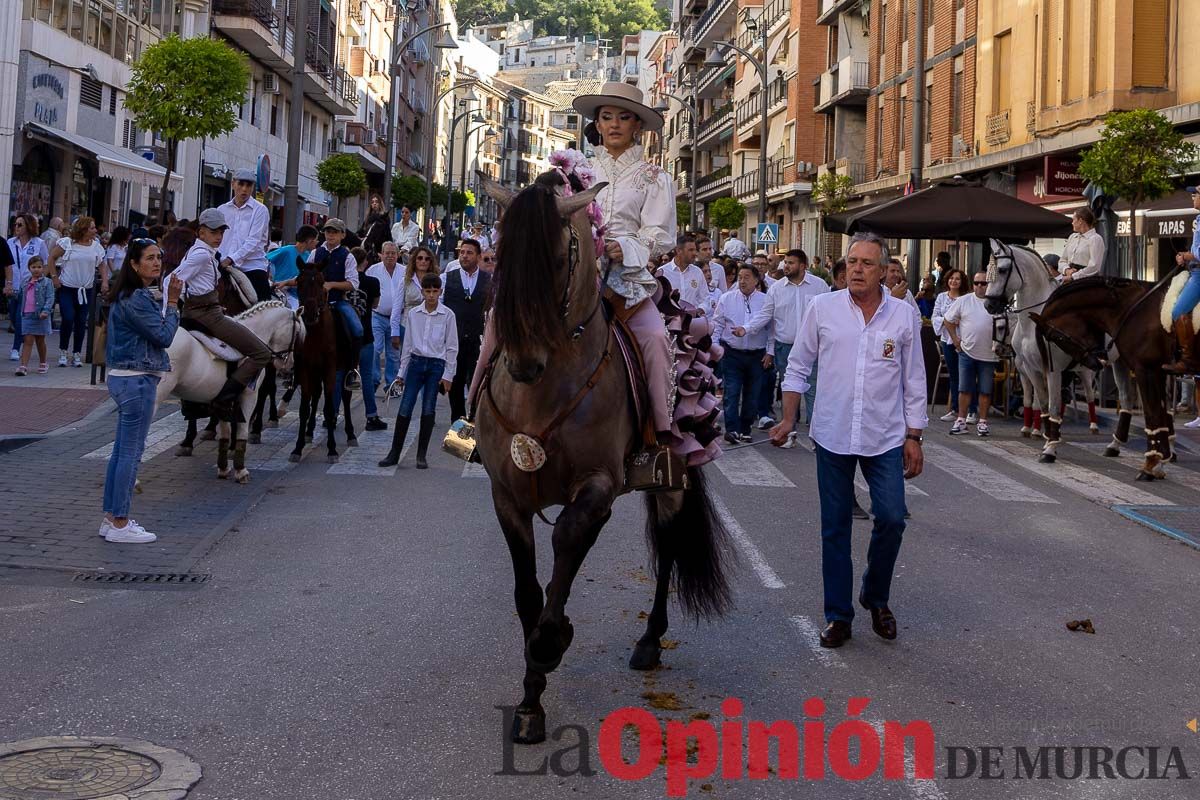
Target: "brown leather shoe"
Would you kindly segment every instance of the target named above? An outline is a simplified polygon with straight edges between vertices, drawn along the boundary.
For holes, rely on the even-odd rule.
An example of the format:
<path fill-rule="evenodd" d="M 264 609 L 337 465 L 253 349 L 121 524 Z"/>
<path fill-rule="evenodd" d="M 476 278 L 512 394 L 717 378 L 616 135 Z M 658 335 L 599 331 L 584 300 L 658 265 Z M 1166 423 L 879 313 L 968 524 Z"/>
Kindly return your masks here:
<path fill-rule="evenodd" d="M 836 648 L 842 646 L 852 635 L 850 623 L 838 620 L 829 623 L 826 628 L 822 631 L 819 638 L 821 646 L 827 648 Z"/>
<path fill-rule="evenodd" d="M 878 607 L 869 606 L 860 595 L 859 600 L 861 606 L 870 611 L 873 631 L 882 638 L 893 641 L 897 636 L 897 624 L 895 616 L 886 605 Z"/>

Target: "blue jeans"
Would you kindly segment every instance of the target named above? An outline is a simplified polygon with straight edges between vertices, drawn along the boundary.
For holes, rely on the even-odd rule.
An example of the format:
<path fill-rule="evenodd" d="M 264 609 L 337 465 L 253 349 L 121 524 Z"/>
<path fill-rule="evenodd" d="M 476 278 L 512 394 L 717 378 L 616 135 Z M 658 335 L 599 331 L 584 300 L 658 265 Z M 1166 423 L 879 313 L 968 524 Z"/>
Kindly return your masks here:
<path fill-rule="evenodd" d="M 761 366 L 765 350 L 738 350 L 726 345 L 722 363 L 725 395 L 723 403 L 726 432 L 750 434 L 765 372 Z"/>
<path fill-rule="evenodd" d="M 61 315 L 60 338 L 60 350 L 65 352 L 82 353 L 86 345 L 86 335 L 90 304 L 93 296 L 93 289 L 84 290 L 85 300 L 80 302 L 79 297 L 80 289 L 63 286 L 56 291 Z M 74 339 L 74 347 L 71 349 L 72 335 Z"/>
<path fill-rule="evenodd" d="M 123 377 L 110 375 L 106 381 L 110 394 L 117 406 L 118 417 L 115 441 L 107 469 L 103 499 L 103 511 L 117 518 L 128 517 L 134 486 L 148 431 L 153 418 L 159 377 L 146 375 Z"/>
<path fill-rule="evenodd" d="M 377 407 L 374 388 L 378 385 L 379 371 L 378 361 L 375 357 L 374 342 L 366 344 L 361 348 L 359 366 L 365 413 L 368 418 L 377 416 Z"/>
<path fill-rule="evenodd" d="M 404 378 L 405 382 L 398 413 L 398 417 L 410 418 L 416 405 L 418 392 L 422 394 L 421 416 L 427 416 L 435 414 L 439 384 L 445 369 L 445 360 L 412 355 Z"/>
<path fill-rule="evenodd" d="M 385 385 L 390 386 L 397 376 L 400 358 L 400 349 L 391 347 L 391 327 L 389 317 L 372 312 L 371 321 L 374 340 L 373 345 L 373 361 L 377 366 L 382 353 L 385 361 L 383 379 Z M 378 383 L 378 370 L 376 369 L 376 383 Z M 403 339 L 403 328 L 401 328 L 401 342 Z"/>
<path fill-rule="evenodd" d="M 1190 270 L 1190 276 L 1172 310 L 1172 321 L 1177 320 L 1185 314 L 1191 312 L 1200 301 L 1200 267 L 1195 267 Z"/>
<path fill-rule="evenodd" d="M 336 301 L 332 304 L 342 317 L 346 325 L 346 329 L 353 338 L 361 339 L 363 336 L 363 329 L 361 320 L 357 313 L 347 300 L 342 299 Z"/>
<path fill-rule="evenodd" d="M 778 378 L 781 383 L 785 376 L 790 355 L 794 344 L 780 342 L 776 341 L 774 347 L 775 361 Z M 804 393 L 805 403 L 805 424 L 811 424 L 816 394 L 816 385 L 818 370 L 818 365 L 814 362 L 808 379 L 809 387 L 808 391 Z M 797 412 L 797 422 L 800 416 Z"/>
<path fill-rule="evenodd" d="M 939 342 L 947 369 L 949 385 L 948 390 L 949 405 L 957 414 L 958 402 L 960 369 L 959 364 L 959 353 L 952 343 Z M 978 413 L 978 390 L 972 390 L 972 396 L 969 406 L 968 413 Z"/>
<path fill-rule="evenodd" d="M 981 394 L 989 397 L 993 394 L 996 362 L 977 360 L 964 353 L 960 353 L 958 361 L 959 371 L 959 377 L 958 381 L 961 392 L 971 392 L 975 399 Z"/>
<path fill-rule="evenodd" d="M 10 323 L 14 329 L 14 335 L 12 349 L 18 351 L 22 348 L 24 337 L 22 330 L 22 322 L 21 299 L 15 294 L 9 299 L 8 308 Z"/>
<path fill-rule="evenodd" d="M 818 485 L 821 504 L 822 552 L 825 617 L 827 622 L 838 620 L 849 622 L 854 618 L 853 593 L 854 578 L 851 551 L 852 510 L 854 505 L 854 466 L 859 466 L 869 488 L 874 521 L 867 556 L 867 567 L 863 574 L 860 597 L 868 606 L 888 605 L 892 576 L 905 528 L 905 505 L 902 446 L 876 456 L 843 455 L 830 452 L 817 444 L 815 448 Z"/>

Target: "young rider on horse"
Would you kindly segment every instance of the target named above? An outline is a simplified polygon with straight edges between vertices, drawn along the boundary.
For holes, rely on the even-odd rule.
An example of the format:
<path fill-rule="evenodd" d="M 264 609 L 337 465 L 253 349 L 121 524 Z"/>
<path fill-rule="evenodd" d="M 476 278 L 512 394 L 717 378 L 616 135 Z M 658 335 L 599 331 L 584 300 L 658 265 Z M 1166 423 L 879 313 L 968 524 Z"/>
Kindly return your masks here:
<path fill-rule="evenodd" d="M 336 309 L 343 322 L 350 341 L 349 352 L 357 355 L 361 352 L 364 333 L 361 320 L 356 310 L 346 298 L 346 293 L 358 289 L 357 261 L 350 251 L 342 242 L 346 234 L 346 224 L 339 218 L 330 218 L 325 223 L 323 230 L 325 237 L 324 243 L 309 255 L 308 261 L 322 267 L 330 305 Z M 344 388 L 348 390 L 358 389 L 362 385 L 357 367 L 348 370 L 344 382 Z"/>
<path fill-rule="evenodd" d="M 271 352 L 256 335 L 233 319 L 225 315 L 218 298 L 217 288 L 221 267 L 217 250 L 228 227 L 224 214 L 219 209 L 209 208 L 200 213 L 197 238 L 179 266 L 169 276 L 184 281 L 186 288 L 182 319 L 191 321 L 205 332 L 223 341 L 245 356 L 211 403 L 217 415 L 231 419 L 235 412 L 237 399 L 259 372 L 271 362 Z"/>
<path fill-rule="evenodd" d="M 1179 264 L 1186 266 L 1190 273 L 1189 278 L 1172 308 L 1171 317 L 1181 351 L 1181 358 L 1173 364 L 1163 366 L 1166 371 L 1178 374 L 1200 374 L 1200 345 L 1197 341 L 1197 332 L 1193 324 L 1193 310 L 1200 301 L 1200 226 L 1194 231 L 1192 247 L 1189 252 L 1177 254 Z M 1192 196 L 1193 207 L 1200 211 L 1200 187 L 1193 186 L 1186 189 Z"/>
<path fill-rule="evenodd" d="M 646 368 L 654 426 L 662 444 L 672 439 L 671 378 L 675 369 L 669 354 L 667 330 L 652 298 L 659 286 L 648 267 L 651 258 L 666 252 L 676 244 L 676 210 L 674 188 L 669 174 L 643 159 L 643 148 L 638 143 L 644 130 L 661 131 L 664 121 L 662 116 L 644 103 L 642 92 L 626 83 L 610 82 L 603 85 L 599 94 L 579 96 L 572 104 L 577 111 L 593 119 L 603 144 L 596 148 L 596 157 L 588 164 L 598 181 L 609 184 L 596 196 L 603 213 L 605 248 L 608 264 L 608 287 L 631 312 L 627 321 L 642 350 Z M 496 342 L 488 326 L 470 393 L 474 398 Z"/>

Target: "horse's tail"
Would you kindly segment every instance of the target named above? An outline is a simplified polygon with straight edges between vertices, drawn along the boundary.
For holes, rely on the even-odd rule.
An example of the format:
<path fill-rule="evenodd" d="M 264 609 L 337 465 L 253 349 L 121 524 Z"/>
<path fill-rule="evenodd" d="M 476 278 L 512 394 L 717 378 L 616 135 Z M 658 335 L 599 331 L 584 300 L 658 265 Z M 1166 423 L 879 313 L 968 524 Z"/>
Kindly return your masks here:
<path fill-rule="evenodd" d="M 719 616 L 729 608 L 732 600 L 727 572 L 734 558 L 733 550 L 729 545 L 729 535 L 708 496 L 704 474 L 700 467 L 689 467 L 689 488 L 682 493 L 681 506 L 677 512 L 669 515 L 669 509 L 655 494 L 647 493 L 645 497 L 647 514 L 646 533 L 653 568 L 657 569 L 660 556 L 669 556 L 674 565 L 673 587 L 682 608 L 689 615 L 708 618 Z"/>

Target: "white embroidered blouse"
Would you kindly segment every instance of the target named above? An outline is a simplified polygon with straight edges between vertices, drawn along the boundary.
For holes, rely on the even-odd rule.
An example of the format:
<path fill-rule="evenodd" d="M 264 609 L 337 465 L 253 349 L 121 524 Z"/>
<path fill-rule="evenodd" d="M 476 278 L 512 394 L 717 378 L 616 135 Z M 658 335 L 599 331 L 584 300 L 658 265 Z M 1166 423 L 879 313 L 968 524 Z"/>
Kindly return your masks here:
<path fill-rule="evenodd" d="M 623 265 L 609 273 L 608 287 L 626 299 L 629 307 L 652 295 L 658 285 L 646 267 L 650 258 L 666 252 L 674 247 L 677 235 L 675 190 L 671 178 L 660 168 L 644 160 L 642 146 L 633 146 L 614 159 L 603 147 L 598 147 L 590 165 L 598 182 L 609 183 L 596 197 L 602 209 L 606 239 L 616 240 L 623 252 Z"/>

